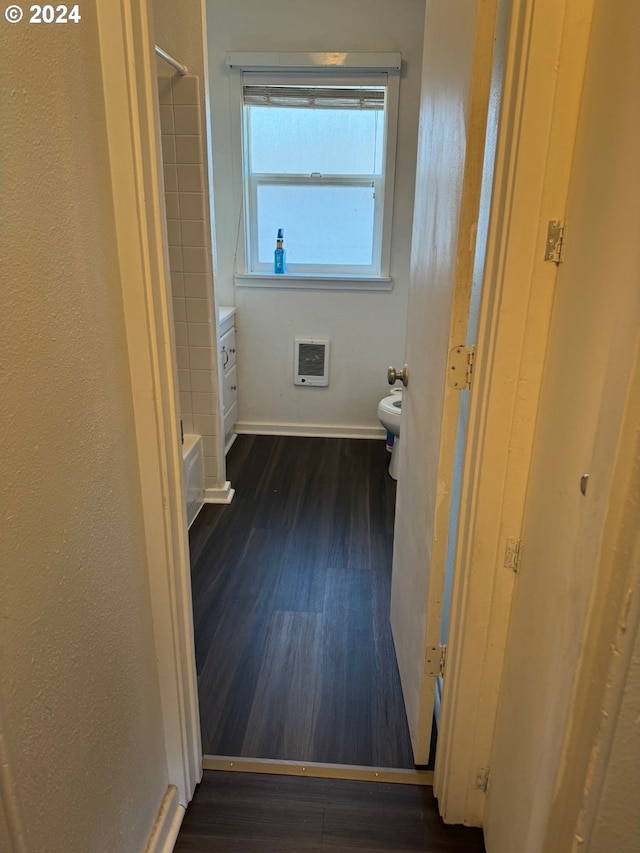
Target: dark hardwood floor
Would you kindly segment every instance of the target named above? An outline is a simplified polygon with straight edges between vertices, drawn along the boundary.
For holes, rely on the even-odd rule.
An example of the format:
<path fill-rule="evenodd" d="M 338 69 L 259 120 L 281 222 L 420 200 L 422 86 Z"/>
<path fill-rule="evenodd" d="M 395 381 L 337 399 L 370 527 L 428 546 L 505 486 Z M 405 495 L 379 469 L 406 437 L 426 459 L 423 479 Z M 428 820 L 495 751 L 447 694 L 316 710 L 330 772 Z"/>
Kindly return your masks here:
<path fill-rule="evenodd" d="M 442 822 L 430 787 L 213 771 L 205 771 L 203 780 L 187 810 L 175 847 L 176 853 L 225 853 L 230 850 L 245 853 L 314 853 L 319 850 L 337 853 L 450 853 L 484 853 L 482 830 L 459 826 L 446 826 Z"/>
<path fill-rule="evenodd" d="M 387 474 L 388 456 L 382 441 L 239 435 L 227 458 L 228 476 L 237 492 L 230 506 L 205 506 L 190 531 L 197 669 L 204 754 L 209 754 L 402 768 L 414 767 L 388 616 L 389 606 L 395 483 Z"/>

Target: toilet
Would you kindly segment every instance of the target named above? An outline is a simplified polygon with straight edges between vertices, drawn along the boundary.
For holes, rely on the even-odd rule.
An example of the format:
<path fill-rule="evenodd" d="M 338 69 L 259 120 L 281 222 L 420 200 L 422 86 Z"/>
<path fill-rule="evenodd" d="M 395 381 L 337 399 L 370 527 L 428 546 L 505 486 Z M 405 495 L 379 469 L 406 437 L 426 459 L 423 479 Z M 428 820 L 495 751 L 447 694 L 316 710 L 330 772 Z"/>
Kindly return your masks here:
<path fill-rule="evenodd" d="M 397 480 L 398 473 L 400 421 L 401 416 L 402 394 L 402 389 L 394 389 L 389 396 L 384 397 L 378 404 L 378 417 L 383 427 L 394 436 L 394 442 L 389 465 L 389 474 L 393 479 Z"/>

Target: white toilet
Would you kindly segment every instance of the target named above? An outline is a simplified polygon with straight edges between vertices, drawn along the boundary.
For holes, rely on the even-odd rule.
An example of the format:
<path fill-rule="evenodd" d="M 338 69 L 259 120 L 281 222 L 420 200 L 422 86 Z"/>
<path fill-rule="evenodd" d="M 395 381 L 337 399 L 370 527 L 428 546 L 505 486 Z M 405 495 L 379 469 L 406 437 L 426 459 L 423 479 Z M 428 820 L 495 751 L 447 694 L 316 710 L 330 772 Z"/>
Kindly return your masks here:
<path fill-rule="evenodd" d="M 389 475 L 397 481 L 399 453 L 398 454 L 399 443 L 402 396 L 402 389 L 394 389 L 389 396 L 384 397 L 379 403 L 378 408 L 378 418 L 385 429 L 394 436 L 394 441 L 393 448 L 389 465 Z"/>

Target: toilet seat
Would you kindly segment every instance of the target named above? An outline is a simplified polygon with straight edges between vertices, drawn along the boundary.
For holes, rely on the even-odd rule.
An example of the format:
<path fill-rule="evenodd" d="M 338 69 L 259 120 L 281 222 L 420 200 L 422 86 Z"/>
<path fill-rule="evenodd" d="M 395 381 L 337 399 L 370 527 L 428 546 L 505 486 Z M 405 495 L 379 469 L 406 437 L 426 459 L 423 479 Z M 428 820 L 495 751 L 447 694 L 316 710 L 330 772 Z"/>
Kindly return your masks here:
<path fill-rule="evenodd" d="M 401 408 L 401 398 L 398 394 L 388 396 L 382 399 L 379 404 L 379 409 L 393 416 L 400 416 Z"/>

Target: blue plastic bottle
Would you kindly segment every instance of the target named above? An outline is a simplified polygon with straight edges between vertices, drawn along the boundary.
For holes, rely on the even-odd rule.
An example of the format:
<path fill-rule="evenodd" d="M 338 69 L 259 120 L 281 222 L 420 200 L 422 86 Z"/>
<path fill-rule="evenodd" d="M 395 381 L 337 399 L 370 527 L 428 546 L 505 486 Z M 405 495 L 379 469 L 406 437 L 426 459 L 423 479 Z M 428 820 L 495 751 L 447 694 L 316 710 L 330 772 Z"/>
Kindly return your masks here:
<path fill-rule="evenodd" d="M 279 227 L 277 234 L 276 248 L 274 254 L 274 274 L 286 274 L 286 251 L 283 247 L 283 229 Z"/>

